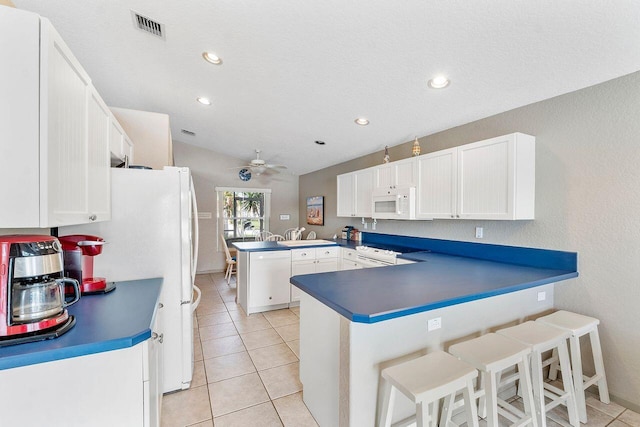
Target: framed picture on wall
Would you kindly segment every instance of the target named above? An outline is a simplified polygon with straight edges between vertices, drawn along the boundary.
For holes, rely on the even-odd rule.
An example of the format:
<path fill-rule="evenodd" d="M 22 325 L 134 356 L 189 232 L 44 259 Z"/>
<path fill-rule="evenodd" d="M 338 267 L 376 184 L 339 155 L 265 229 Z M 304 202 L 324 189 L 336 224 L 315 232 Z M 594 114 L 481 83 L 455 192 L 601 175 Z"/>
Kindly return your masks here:
<path fill-rule="evenodd" d="M 307 219 L 307 224 L 314 225 L 324 225 L 324 196 L 313 196 L 307 198 L 307 211 L 306 215 Z"/>

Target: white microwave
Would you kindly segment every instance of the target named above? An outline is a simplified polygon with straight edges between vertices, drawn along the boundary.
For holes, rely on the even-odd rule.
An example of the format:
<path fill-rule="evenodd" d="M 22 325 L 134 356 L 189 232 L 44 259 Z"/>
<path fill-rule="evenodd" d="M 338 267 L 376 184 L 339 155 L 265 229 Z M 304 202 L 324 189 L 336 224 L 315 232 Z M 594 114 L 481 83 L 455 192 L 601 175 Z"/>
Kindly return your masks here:
<path fill-rule="evenodd" d="M 372 218 L 379 219 L 415 219 L 415 187 L 393 187 L 395 188 L 373 190 L 372 199 Z"/>

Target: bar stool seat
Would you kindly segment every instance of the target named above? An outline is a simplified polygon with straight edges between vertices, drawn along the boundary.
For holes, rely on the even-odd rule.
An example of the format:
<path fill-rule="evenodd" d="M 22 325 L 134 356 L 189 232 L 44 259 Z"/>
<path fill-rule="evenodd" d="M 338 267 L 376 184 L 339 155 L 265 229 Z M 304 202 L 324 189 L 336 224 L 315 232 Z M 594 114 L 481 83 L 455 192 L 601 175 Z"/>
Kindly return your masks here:
<path fill-rule="evenodd" d="M 483 419 L 486 413 L 487 425 L 491 427 L 498 427 L 498 413 L 520 426 L 527 424 L 537 427 L 536 412 L 533 398 L 530 371 L 528 360 L 531 350 L 529 346 L 503 336 L 493 333 L 489 333 L 480 337 L 453 345 L 447 349 L 449 353 L 470 364 L 480 371 L 482 376 L 482 389 L 476 393 L 476 397 L 480 397 L 480 415 Z M 519 379 L 523 397 L 524 407 L 524 413 L 505 401 L 498 398 L 498 388 L 502 371 L 508 369 L 517 365 L 518 371 L 512 380 Z M 451 410 L 450 406 L 447 410 Z"/>
<path fill-rule="evenodd" d="M 592 385 L 597 383 L 600 401 L 607 404 L 610 402 L 598 330 L 599 320 L 595 318 L 567 311 L 561 310 L 546 316 L 541 317 L 535 320 L 568 331 L 572 334 L 569 339 L 570 345 L 572 373 L 577 404 L 581 423 L 587 423 L 587 418 L 585 394 L 585 390 Z M 595 374 L 591 378 L 583 375 L 580 345 L 580 337 L 589 334 L 594 364 Z M 557 355 L 554 353 L 548 377 L 555 380 L 559 366 Z"/>
<path fill-rule="evenodd" d="M 539 322 L 528 321 L 518 325 L 496 331 L 497 333 L 532 347 L 531 364 L 533 392 L 538 418 L 538 426 L 546 427 L 546 412 L 563 403 L 567 408 L 570 424 L 575 427 L 579 427 L 579 420 L 573 385 L 570 370 L 570 365 L 567 342 L 570 332 Z M 563 383 L 563 390 L 543 381 L 542 372 L 543 366 L 542 353 L 557 348 Z M 545 397 L 552 401 L 545 405 Z"/>
<path fill-rule="evenodd" d="M 392 417 L 396 391 L 399 391 L 416 404 L 416 413 L 415 417 L 418 427 L 424 426 L 428 423 L 433 426 L 437 425 L 439 400 L 445 398 L 451 405 L 457 392 L 462 391 L 465 404 L 467 426 L 478 427 L 477 409 L 473 400 L 473 381 L 478 374 L 475 368 L 443 351 L 437 351 L 412 360 L 384 369 L 381 374 L 383 381 L 383 396 L 379 426 L 390 427 Z M 446 418 L 443 425 L 448 426 L 452 421 Z M 410 419 L 401 420 L 403 424 Z"/>

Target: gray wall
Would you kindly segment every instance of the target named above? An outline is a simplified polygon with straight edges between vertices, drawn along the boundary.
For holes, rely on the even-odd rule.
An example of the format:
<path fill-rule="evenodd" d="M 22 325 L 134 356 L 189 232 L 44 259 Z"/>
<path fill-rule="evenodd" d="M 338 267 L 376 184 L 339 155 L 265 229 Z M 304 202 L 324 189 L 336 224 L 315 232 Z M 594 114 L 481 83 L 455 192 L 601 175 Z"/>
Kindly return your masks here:
<path fill-rule="evenodd" d="M 420 138 L 422 154 L 518 131 L 536 136 L 536 219 L 532 221 L 474 221 L 452 220 L 416 221 L 378 221 L 377 231 L 384 233 L 545 248 L 578 252 L 580 278 L 559 283 L 556 289 L 555 301 L 558 307 L 594 316 L 601 320 L 600 331 L 610 392 L 620 402 L 637 410 L 640 405 L 640 91 L 640 71 L 612 81 L 510 111 L 432 135 Z M 319 233 L 327 238 L 347 223 L 361 228 L 360 219 L 336 218 L 336 175 L 382 163 L 382 152 L 373 154 L 300 177 L 300 223 L 304 221 L 304 199 L 312 195 L 325 195 L 325 227 L 319 227 Z M 390 150 L 392 161 L 411 156 L 411 141 Z M 484 226 L 484 240 L 475 240 L 475 226 Z"/>
<path fill-rule="evenodd" d="M 287 228 L 298 227 L 298 177 L 285 173 L 269 176 L 252 177 L 251 181 L 245 182 L 239 179 L 238 174 L 239 169 L 234 167 L 247 164 L 246 160 L 227 156 L 205 149 L 174 141 L 174 156 L 176 166 L 185 166 L 190 168 L 193 177 L 199 212 L 211 212 L 213 218 L 199 220 L 200 240 L 197 272 L 222 271 L 225 264 L 224 256 L 222 250 L 219 246 L 219 233 L 216 222 L 216 187 L 261 188 L 272 190 L 271 199 L 271 210 L 270 231 L 281 235 Z M 290 221 L 280 221 L 279 214 L 290 214 Z"/>

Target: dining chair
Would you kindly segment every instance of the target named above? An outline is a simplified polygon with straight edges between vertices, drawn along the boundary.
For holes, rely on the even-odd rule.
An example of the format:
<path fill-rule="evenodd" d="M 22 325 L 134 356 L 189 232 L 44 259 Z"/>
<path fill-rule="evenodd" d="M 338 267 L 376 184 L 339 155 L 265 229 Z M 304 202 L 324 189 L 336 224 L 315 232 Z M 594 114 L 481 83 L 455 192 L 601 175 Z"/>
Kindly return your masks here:
<path fill-rule="evenodd" d="M 268 241 L 282 241 L 286 240 L 284 236 L 276 234 L 274 234 L 270 236 L 265 240 Z"/>
<path fill-rule="evenodd" d="M 307 240 L 311 240 L 316 239 L 316 232 L 314 231 L 310 231 L 306 237 Z"/>
<path fill-rule="evenodd" d="M 269 237 L 273 235 L 274 234 L 268 231 L 263 231 L 256 234 L 255 239 L 257 241 L 266 241 L 268 238 Z"/>
<path fill-rule="evenodd" d="M 294 237 L 297 230 L 297 228 L 288 228 L 283 234 L 284 240 L 296 240 Z"/>
<path fill-rule="evenodd" d="M 236 269 L 237 262 L 235 258 L 231 256 L 228 246 L 223 234 L 219 235 L 225 252 L 226 258 L 226 265 L 225 278 L 228 284 L 230 284 L 231 275 L 235 274 L 237 279 L 237 267 Z"/>

